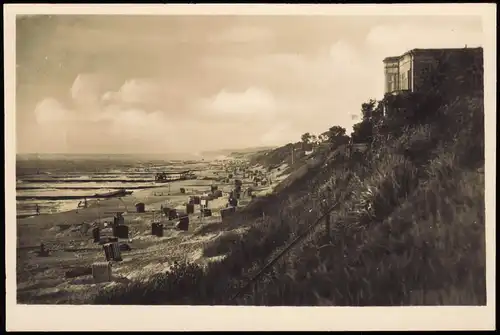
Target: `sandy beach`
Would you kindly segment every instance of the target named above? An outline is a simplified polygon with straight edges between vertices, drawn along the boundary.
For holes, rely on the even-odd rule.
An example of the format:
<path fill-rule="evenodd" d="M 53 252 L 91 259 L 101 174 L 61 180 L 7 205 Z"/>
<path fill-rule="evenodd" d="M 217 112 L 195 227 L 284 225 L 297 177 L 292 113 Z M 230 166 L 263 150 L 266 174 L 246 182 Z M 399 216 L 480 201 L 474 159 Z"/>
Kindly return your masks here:
<path fill-rule="evenodd" d="M 228 173 L 221 167 L 207 162 L 204 170 L 196 174 L 198 179 L 172 182 L 158 188 L 135 190 L 132 195 L 119 199 L 108 199 L 97 202 L 92 201 L 88 208 L 52 214 L 45 214 L 17 220 L 17 290 L 19 303 L 88 303 L 97 290 L 138 280 L 146 280 L 153 274 L 166 271 L 176 261 L 208 262 L 213 260 L 203 256 L 202 250 L 205 245 L 230 230 L 234 233 L 244 233 L 248 223 L 229 227 L 223 225 L 219 210 L 226 207 L 229 192 L 234 188 L 234 179 L 242 179 L 244 189 L 253 184 L 251 178 L 243 178 L 243 174 L 236 174 L 225 183 Z M 90 268 L 93 263 L 106 261 L 102 245 L 93 242 L 91 230 L 84 233 L 80 230 L 82 223 L 100 222 L 101 227 L 107 222 L 112 222 L 116 212 L 123 212 L 125 223 L 129 228 L 129 238 L 119 242 L 126 243 L 132 250 L 122 252 L 123 261 L 112 263 L 112 282 L 95 284 L 91 274 L 66 279 L 65 272 L 79 268 Z M 189 215 L 189 231 L 182 231 L 175 228 L 176 220 L 168 220 L 160 211 L 162 205 L 184 211 L 189 196 L 209 193 L 211 185 L 217 185 L 223 193 L 222 197 L 210 201 L 208 206 L 212 211 L 212 217 L 200 217 L 200 207 L 196 205 L 194 214 Z M 267 172 L 274 182 L 270 185 L 252 187 L 258 196 L 268 193 L 285 175 L 279 176 L 279 167 L 273 171 Z M 164 226 L 164 237 L 152 236 L 151 226 L 153 220 L 162 222 Z M 51 254 L 47 257 L 40 257 L 37 253 L 42 242 Z M 251 197 L 243 194 L 237 206 L 242 207 L 251 202 Z M 145 213 L 137 213 L 135 203 L 145 203 Z M 251 167 L 252 170 L 263 169 L 259 167 Z M 185 193 L 181 193 L 181 188 L 185 188 Z"/>

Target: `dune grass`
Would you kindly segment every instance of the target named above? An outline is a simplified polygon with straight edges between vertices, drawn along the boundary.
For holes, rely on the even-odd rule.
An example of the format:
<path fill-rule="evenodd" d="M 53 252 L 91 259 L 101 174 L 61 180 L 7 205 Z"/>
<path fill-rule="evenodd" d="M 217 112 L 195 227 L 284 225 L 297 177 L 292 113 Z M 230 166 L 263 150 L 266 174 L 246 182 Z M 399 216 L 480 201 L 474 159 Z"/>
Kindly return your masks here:
<path fill-rule="evenodd" d="M 481 98 L 464 97 L 438 107 L 433 116 L 391 131 L 390 126 L 376 136 L 367 154 L 346 155 L 344 151 L 322 152 L 317 168 L 306 169 L 285 183 L 280 192 L 253 202 L 236 219 L 249 225 L 248 231 L 241 235 L 229 233 L 205 246 L 205 256 L 227 254 L 226 258 L 206 265 L 178 264 L 167 273 L 157 275 L 149 283 L 137 283 L 100 293 L 94 302 L 99 304 L 284 305 L 366 306 L 413 305 L 482 305 L 486 304 L 485 262 L 484 174 L 478 168 L 484 167 L 484 114 Z M 289 252 L 234 301 L 229 298 L 275 255 L 335 203 L 340 201 L 341 206 L 324 220 L 312 234 Z"/>

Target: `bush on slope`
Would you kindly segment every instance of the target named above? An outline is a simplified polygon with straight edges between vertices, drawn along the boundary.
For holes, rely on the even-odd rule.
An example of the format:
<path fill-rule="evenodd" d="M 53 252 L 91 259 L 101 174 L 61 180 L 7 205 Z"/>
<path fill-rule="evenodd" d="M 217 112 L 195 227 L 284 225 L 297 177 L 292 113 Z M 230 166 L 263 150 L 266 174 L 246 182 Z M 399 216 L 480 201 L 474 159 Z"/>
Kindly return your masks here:
<path fill-rule="evenodd" d="M 255 219 L 255 213 L 248 211 L 239 221 L 252 223 L 248 232 L 239 238 L 228 240 L 231 245 L 220 249 L 230 252 L 225 259 L 202 268 L 196 265 L 182 264 L 171 272 L 157 275 L 152 283 L 139 283 L 104 293 L 97 298 L 96 303 L 127 304 L 242 304 L 265 305 L 384 305 L 433 304 L 485 304 L 484 198 L 484 176 L 475 169 L 484 165 L 484 114 L 481 98 L 466 97 L 437 106 L 432 117 L 416 122 L 380 120 L 382 131 L 376 134 L 369 154 L 361 159 L 347 158 L 341 154 L 326 157 L 320 169 L 307 173 L 284 191 L 262 200 L 258 207 L 266 212 L 266 219 Z M 322 225 L 300 245 L 288 253 L 244 294 L 232 302 L 228 298 L 289 241 L 296 236 L 338 200 L 343 205 L 330 215 L 330 232 Z"/>

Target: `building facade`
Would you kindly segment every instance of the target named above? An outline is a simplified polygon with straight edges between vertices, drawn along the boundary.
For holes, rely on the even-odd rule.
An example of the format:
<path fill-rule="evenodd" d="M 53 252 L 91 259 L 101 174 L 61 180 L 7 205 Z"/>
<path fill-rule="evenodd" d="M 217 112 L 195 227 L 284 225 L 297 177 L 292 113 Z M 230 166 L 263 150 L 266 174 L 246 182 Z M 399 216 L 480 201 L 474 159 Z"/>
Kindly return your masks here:
<path fill-rule="evenodd" d="M 459 83 L 462 88 L 473 90 L 473 89 L 482 88 L 483 82 L 483 48 L 461 48 L 459 49 L 413 49 L 400 56 L 392 57 L 388 57 L 383 60 L 385 73 L 385 94 L 397 94 L 403 92 L 419 92 L 426 88 L 429 84 L 429 78 L 439 66 L 440 68 L 441 82 L 453 85 Z"/>

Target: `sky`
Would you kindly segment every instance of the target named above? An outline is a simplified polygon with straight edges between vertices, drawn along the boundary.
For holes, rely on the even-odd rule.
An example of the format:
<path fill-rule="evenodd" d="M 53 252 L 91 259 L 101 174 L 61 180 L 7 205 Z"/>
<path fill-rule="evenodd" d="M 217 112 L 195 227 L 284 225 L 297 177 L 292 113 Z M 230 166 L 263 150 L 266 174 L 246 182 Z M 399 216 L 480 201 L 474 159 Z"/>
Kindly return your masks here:
<path fill-rule="evenodd" d="M 164 15 L 159 16 L 89 15 L 84 16 L 53 15 L 18 17 L 16 21 L 16 125 L 18 153 L 139 153 L 197 152 L 210 150 L 282 145 L 299 141 L 302 133 L 320 134 L 336 124 L 345 127 L 350 134 L 362 104 L 370 99 L 381 99 L 383 94 L 383 57 L 399 55 L 413 48 L 474 47 L 483 45 L 481 18 L 473 16 L 287 16 L 208 16 Z"/>

